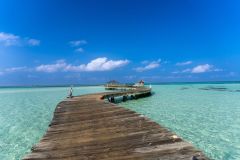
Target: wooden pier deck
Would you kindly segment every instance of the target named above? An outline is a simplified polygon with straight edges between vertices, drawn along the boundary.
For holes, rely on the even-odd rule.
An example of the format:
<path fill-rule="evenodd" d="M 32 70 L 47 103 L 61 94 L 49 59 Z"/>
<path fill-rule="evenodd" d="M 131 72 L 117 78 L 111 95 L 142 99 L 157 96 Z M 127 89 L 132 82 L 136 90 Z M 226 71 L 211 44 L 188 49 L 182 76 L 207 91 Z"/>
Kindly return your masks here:
<path fill-rule="evenodd" d="M 31 152 L 22 159 L 27 160 L 40 160 L 44 159 L 65 160 L 179 160 L 203 160 L 208 159 L 203 153 L 195 148 L 189 143 L 184 141 L 176 135 L 165 128 L 145 117 L 135 112 L 112 103 L 102 100 L 104 97 L 111 96 L 117 96 L 129 94 L 147 95 L 152 91 L 149 89 L 136 89 L 127 91 L 111 92 L 84 95 L 65 100 L 59 103 L 55 110 L 53 118 L 46 133 L 40 141 L 40 142 L 33 147 Z"/>

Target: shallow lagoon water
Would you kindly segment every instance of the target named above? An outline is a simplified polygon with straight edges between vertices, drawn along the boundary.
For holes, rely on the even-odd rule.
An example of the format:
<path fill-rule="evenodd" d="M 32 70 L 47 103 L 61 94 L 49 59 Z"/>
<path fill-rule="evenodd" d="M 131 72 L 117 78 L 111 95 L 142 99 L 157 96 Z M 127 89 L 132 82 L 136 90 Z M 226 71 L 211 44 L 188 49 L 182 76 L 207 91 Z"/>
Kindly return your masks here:
<path fill-rule="evenodd" d="M 136 111 L 148 117 L 173 131 L 198 148 L 204 151 L 210 158 L 218 160 L 240 160 L 240 91 L 239 93 L 240 84 L 182 84 L 180 85 L 153 85 L 153 91 L 155 92 L 153 96 L 146 98 L 130 101 L 126 103 L 121 103 L 121 105 Z"/>
<path fill-rule="evenodd" d="M 154 93 L 153 96 L 141 99 L 129 101 L 119 104 L 136 111 L 148 117 L 173 131 L 206 153 L 210 158 L 218 160 L 235 160 L 240 159 L 240 91 L 240 84 L 174 84 L 169 85 L 152 85 Z M 67 87 L 47 87 L 45 88 L 0 88 L 0 159 L 9 160 L 19 159 L 29 151 L 33 144 L 36 144 L 45 132 L 52 117 L 53 112 L 58 102 L 64 99 L 68 91 Z M 74 87 L 74 95 L 104 91 L 104 87 Z"/>
<path fill-rule="evenodd" d="M 65 98 L 68 93 L 69 88 L 65 87 L 47 87 L 43 88 L 0 88 L 0 160 L 17 160 L 22 158 L 26 153 L 30 151 L 31 147 L 38 142 L 45 132 L 52 118 L 53 113 L 56 106 L 59 102 Z M 95 87 L 74 87 L 74 95 L 77 95 L 89 93 L 100 92 L 104 91 L 103 87 Z"/>

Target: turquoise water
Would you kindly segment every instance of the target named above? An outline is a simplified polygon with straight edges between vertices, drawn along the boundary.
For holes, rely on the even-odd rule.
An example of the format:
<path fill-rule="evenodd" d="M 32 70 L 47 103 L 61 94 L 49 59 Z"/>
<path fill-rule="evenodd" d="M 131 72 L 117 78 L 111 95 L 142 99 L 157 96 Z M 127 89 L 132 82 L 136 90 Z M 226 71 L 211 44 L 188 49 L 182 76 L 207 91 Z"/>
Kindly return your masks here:
<path fill-rule="evenodd" d="M 46 88 L 0 88 L 0 160 L 15 160 L 21 159 L 22 156 L 29 152 L 32 145 L 38 142 L 45 132 L 52 117 L 53 112 L 58 102 L 59 102 L 65 98 L 68 92 L 69 88 L 63 87 L 50 87 Z M 104 91 L 103 87 L 74 87 L 74 95 Z"/>
<path fill-rule="evenodd" d="M 240 160 L 240 84 L 186 84 L 184 85 L 154 85 L 152 90 L 156 93 L 153 96 L 146 98 L 130 101 L 126 103 L 121 103 L 121 105 L 125 106 L 142 114 L 163 125 L 173 131 L 205 152 L 210 158 L 218 160 Z"/>
<path fill-rule="evenodd" d="M 240 84 L 178 84 L 176 85 L 153 85 L 154 95 L 150 97 L 136 100 L 129 101 L 120 104 L 145 115 L 173 131 L 202 150 L 210 157 L 217 160 L 235 160 L 240 159 Z M 29 151 L 33 144 L 37 143 L 45 132 L 52 117 L 53 112 L 57 103 L 64 99 L 69 89 L 65 87 L 49 87 L 47 88 L 0 88 L 0 159 L 9 160 L 19 159 Z M 104 91 L 104 87 L 74 87 L 74 95 Z"/>

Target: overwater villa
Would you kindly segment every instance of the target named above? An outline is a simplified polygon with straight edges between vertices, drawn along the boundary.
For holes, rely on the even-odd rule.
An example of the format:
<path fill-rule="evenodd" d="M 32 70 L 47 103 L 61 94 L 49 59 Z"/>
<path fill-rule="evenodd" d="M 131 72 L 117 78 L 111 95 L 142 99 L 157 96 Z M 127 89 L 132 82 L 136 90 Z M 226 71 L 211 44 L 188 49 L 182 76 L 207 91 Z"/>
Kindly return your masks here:
<path fill-rule="evenodd" d="M 112 81 L 107 82 L 107 84 L 103 86 L 105 86 L 105 89 L 110 90 L 118 89 L 119 91 L 119 89 L 123 90 L 128 89 L 139 87 L 144 87 L 144 82 L 145 81 L 141 80 L 138 82 L 134 84 L 122 84 L 115 80 L 110 80 Z"/>
<path fill-rule="evenodd" d="M 139 82 L 134 84 L 133 86 L 136 87 L 143 87 L 144 86 L 144 82 L 145 81 L 141 80 Z"/>
<path fill-rule="evenodd" d="M 119 82 L 115 80 L 112 80 L 108 82 L 107 83 L 105 86 L 117 86 L 121 84 Z"/>

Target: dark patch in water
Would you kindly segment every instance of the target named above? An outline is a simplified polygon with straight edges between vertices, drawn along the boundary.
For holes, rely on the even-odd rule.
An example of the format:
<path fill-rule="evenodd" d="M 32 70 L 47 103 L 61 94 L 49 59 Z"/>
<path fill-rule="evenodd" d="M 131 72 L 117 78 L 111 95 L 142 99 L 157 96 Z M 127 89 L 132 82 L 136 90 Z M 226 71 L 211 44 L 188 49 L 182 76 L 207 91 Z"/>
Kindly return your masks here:
<path fill-rule="evenodd" d="M 212 86 L 208 87 L 198 88 L 201 90 L 207 90 L 220 91 L 231 91 L 227 89 L 229 88 L 221 87 L 213 87 Z"/>
<path fill-rule="evenodd" d="M 211 90 L 208 88 L 199 88 L 199 90 Z"/>
<path fill-rule="evenodd" d="M 240 92 L 240 90 L 239 89 L 235 90 L 231 90 L 227 88 L 223 87 L 214 87 L 211 86 L 207 87 L 199 88 L 199 90 L 204 90 L 217 91 L 222 91 L 235 92 Z"/>
<path fill-rule="evenodd" d="M 184 87 L 180 88 L 180 90 L 185 90 L 190 88 L 187 87 Z"/>

